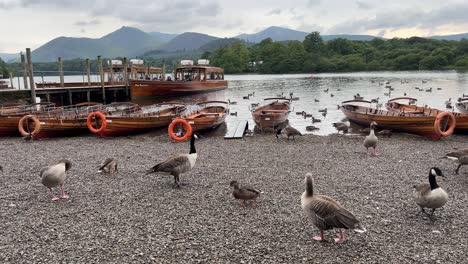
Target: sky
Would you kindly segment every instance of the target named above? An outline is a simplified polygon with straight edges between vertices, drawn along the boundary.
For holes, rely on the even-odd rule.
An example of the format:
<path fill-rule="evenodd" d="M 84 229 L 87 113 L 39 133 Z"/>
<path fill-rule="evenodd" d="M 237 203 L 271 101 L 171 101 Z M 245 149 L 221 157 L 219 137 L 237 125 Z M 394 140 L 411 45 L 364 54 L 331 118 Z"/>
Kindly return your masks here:
<path fill-rule="evenodd" d="M 392 1 L 366 0 L 233 0 L 228 1 L 214 0 L 76 0 L 0 0 L 0 53 L 16 53 L 28 47 L 34 49 L 59 36 L 99 38 L 124 26 L 135 27 L 147 32 L 164 32 L 171 33 L 198 32 L 221 37 L 231 37 L 243 33 L 255 33 L 270 26 L 280 26 L 308 32 L 318 31 L 322 34 L 368 34 L 387 38 L 419 36 L 444 35 L 468 32 L 468 0 L 396 0 Z"/>

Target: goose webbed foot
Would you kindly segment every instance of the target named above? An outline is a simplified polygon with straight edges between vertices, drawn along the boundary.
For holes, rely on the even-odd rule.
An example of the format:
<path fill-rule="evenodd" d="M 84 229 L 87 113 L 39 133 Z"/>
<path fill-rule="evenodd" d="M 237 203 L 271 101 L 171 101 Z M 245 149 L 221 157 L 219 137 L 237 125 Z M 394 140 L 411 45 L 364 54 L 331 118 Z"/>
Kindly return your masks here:
<path fill-rule="evenodd" d="M 377 149 L 374 149 L 373 156 L 379 156 L 379 155 L 376 150 Z"/>
<path fill-rule="evenodd" d="M 252 200 L 251 203 L 252 206 L 255 207 L 257 206 L 257 204 L 256 200 Z"/>
<path fill-rule="evenodd" d="M 56 201 L 60 199 L 60 198 L 55 195 L 52 190 L 52 188 L 49 188 L 50 193 L 51 195 L 51 199 L 52 201 Z"/>
<path fill-rule="evenodd" d="M 239 203 L 242 207 L 243 206 L 246 204 L 244 204 L 244 200 L 240 200 Z"/>
<path fill-rule="evenodd" d="M 311 237 L 316 241 L 323 241 L 321 242 L 325 241 L 324 232 L 325 231 L 320 231 L 320 235 L 318 236 Z"/>
<path fill-rule="evenodd" d="M 345 241 L 345 237 L 343 232 L 340 228 L 339 235 L 339 237 L 337 238 L 335 238 L 335 243 L 341 244 L 342 243 Z"/>
<path fill-rule="evenodd" d="M 64 192 L 63 187 L 61 184 L 61 194 L 60 198 L 63 199 L 67 199 L 70 197 Z"/>

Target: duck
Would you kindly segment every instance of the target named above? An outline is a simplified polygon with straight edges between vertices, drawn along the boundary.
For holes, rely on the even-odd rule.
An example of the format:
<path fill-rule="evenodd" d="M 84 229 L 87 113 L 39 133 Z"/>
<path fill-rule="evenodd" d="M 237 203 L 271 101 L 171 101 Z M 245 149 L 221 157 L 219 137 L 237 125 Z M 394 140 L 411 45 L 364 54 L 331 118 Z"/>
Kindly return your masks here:
<path fill-rule="evenodd" d="M 340 110 L 341 108 L 341 106 L 339 105 L 337 105 L 337 110 Z"/>
<path fill-rule="evenodd" d="M 316 118 L 312 116 L 311 115 L 312 121 L 312 123 L 317 123 L 321 122 L 321 119 Z"/>
<path fill-rule="evenodd" d="M 243 96 L 243 100 L 244 99 L 248 100 L 250 97 L 250 95 L 246 95 L 248 96 Z"/>
<path fill-rule="evenodd" d="M 388 137 L 391 137 L 392 133 L 391 130 L 387 129 L 382 129 L 384 130 L 379 131 L 377 134 Z"/>
<path fill-rule="evenodd" d="M 373 155 L 376 156 L 378 155 L 376 151 L 377 143 L 378 143 L 378 139 L 374 132 L 375 128 L 378 124 L 374 121 L 372 121 L 370 125 L 370 131 L 369 135 L 365 137 L 364 143 L 364 147 L 365 145 L 367 151 L 367 155 L 369 155 L 368 153 L 368 149 L 371 148 L 375 149 L 374 150 Z"/>
<path fill-rule="evenodd" d="M 198 137 L 194 134 L 192 134 L 190 140 L 190 149 L 189 154 L 181 154 L 173 156 L 158 164 L 149 169 L 146 174 L 150 174 L 154 173 L 166 175 L 172 175 L 174 178 L 174 185 L 176 188 L 180 188 L 180 175 L 187 172 L 191 171 L 194 167 L 198 158 L 195 146 L 195 141 Z"/>
<path fill-rule="evenodd" d="M 228 98 L 228 103 L 231 105 L 235 105 L 238 103 L 236 101 L 232 101 L 229 99 Z"/>
<path fill-rule="evenodd" d="M 445 177 L 440 169 L 436 167 L 431 167 L 429 174 L 429 183 L 422 183 L 414 186 L 414 199 L 417 205 L 419 205 L 423 213 L 426 213 L 425 208 L 433 209 L 431 215 L 433 215 L 436 209 L 443 207 L 447 203 L 448 199 L 448 195 L 437 183 L 436 176 Z"/>
<path fill-rule="evenodd" d="M 318 99 L 314 99 L 314 102 L 320 102 L 320 100 Z"/>
<path fill-rule="evenodd" d="M 282 97 L 284 96 L 284 92 L 280 93 L 282 94 L 277 94 L 276 96 L 281 98 Z"/>
<path fill-rule="evenodd" d="M 253 92 L 248 94 L 249 97 L 251 97 L 255 95 L 255 91 Z"/>
<path fill-rule="evenodd" d="M 247 186 L 240 187 L 239 183 L 235 180 L 234 180 L 230 182 L 230 185 L 233 189 L 232 195 L 236 200 L 237 198 L 243 207 L 246 201 L 251 201 L 252 206 L 256 206 L 256 200 L 263 192 L 260 191 L 251 187 L 247 187 Z"/>
<path fill-rule="evenodd" d="M 327 112 L 327 108 L 323 108 L 325 109 L 319 109 L 318 112 Z"/>
<path fill-rule="evenodd" d="M 325 116 L 326 118 L 327 112 L 323 112 L 322 115 L 325 119 Z"/>
<path fill-rule="evenodd" d="M 426 89 L 426 92 L 432 92 L 432 87 L 428 89 Z"/>
<path fill-rule="evenodd" d="M 328 87 L 327 89 L 323 90 L 325 93 L 328 93 L 329 89 Z"/>
<path fill-rule="evenodd" d="M 335 127 L 339 134 L 340 131 L 343 131 L 343 135 L 344 134 L 348 133 L 350 127 L 350 123 L 349 119 L 345 118 L 340 122 L 337 122 L 333 123 L 334 128 Z"/>
<path fill-rule="evenodd" d="M 312 114 L 308 114 L 304 111 L 303 110 L 302 115 L 305 117 L 303 118 L 307 118 L 312 117 Z"/>
<path fill-rule="evenodd" d="M 108 173 L 112 174 L 116 172 L 117 172 L 117 161 L 112 158 L 107 158 L 101 163 L 99 168 L 98 171 L 100 173 Z"/>
<path fill-rule="evenodd" d="M 237 116 L 237 111 L 235 112 L 231 112 L 230 115 L 233 116 Z"/>
<path fill-rule="evenodd" d="M 442 88 L 438 87 L 437 90 L 442 90 Z"/>
<path fill-rule="evenodd" d="M 314 126 L 306 126 L 306 131 L 312 131 L 319 130 L 319 128 Z"/>
<path fill-rule="evenodd" d="M 251 107 L 258 107 L 259 105 L 259 103 L 251 103 Z"/>
<path fill-rule="evenodd" d="M 60 199 L 67 199 L 70 197 L 64 191 L 63 187 L 66 177 L 66 173 L 71 169 L 72 165 L 71 161 L 66 159 L 62 159 L 50 166 L 42 168 L 39 174 L 41 178 L 41 182 L 44 186 L 48 188 L 50 192 L 52 201 L 56 201 Z M 51 189 L 60 185 L 61 193 L 60 197 L 57 197 Z"/>
<path fill-rule="evenodd" d="M 304 111 L 299 111 L 301 112 L 296 112 L 296 115 L 303 115 L 304 113 Z"/>
<path fill-rule="evenodd" d="M 288 125 L 284 128 L 282 129 L 278 129 L 276 132 L 276 138 L 279 139 L 280 135 L 286 136 L 289 141 L 290 137 L 294 138 L 292 139 L 295 140 L 295 136 L 302 136 L 302 134 L 296 129 Z"/>
<path fill-rule="evenodd" d="M 330 97 L 334 97 L 334 93 L 333 95 L 331 92 Z"/>
<path fill-rule="evenodd" d="M 379 97 L 373 99 L 371 99 L 371 103 L 378 103 L 379 101 Z"/>
<path fill-rule="evenodd" d="M 468 165 L 468 148 L 466 148 L 464 149 L 458 150 L 453 152 L 447 153 L 444 158 L 451 159 L 449 160 L 454 160 L 458 162 L 458 166 L 455 172 L 457 174 L 459 174 L 459 169 L 464 165 Z"/>
<path fill-rule="evenodd" d="M 324 231 L 339 228 L 339 237 L 335 239 L 335 243 L 343 243 L 345 240 L 345 235 L 342 229 L 351 229 L 360 233 L 366 232 L 366 229 L 362 226 L 360 222 L 353 214 L 332 198 L 327 196 L 314 194 L 313 181 L 312 173 L 307 173 L 305 177 L 305 190 L 301 197 L 301 206 L 305 215 L 320 231 L 320 235 L 313 237 L 314 240 L 319 241 L 325 241 Z"/>

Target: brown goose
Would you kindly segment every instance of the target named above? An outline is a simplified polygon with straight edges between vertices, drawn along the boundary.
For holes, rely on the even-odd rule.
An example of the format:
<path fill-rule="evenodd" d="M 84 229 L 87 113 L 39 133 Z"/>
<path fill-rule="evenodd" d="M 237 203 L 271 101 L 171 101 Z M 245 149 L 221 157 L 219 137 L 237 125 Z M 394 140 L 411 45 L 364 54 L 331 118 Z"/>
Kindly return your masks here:
<path fill-rule="evenodd" d="M 376 150 L 378 139 L 374 132 L 374 130 L 377 125 L 377 123 L 373 121 L 372 121 L 370 125 L 370 132 L 368 136 L 367 135 L 364 141 L 364 146 L 365 146 L 367 151 L 367 155 L 369 155 L 368 150 L 369 148 L 373 148 L 373 155 L 376 156 L 378 155 L 376 151 Z"/>
<path fill-rule="evenodd" d="M 232 193 L 234 197 L 235 198 L 240 200 L 240 204 L 243 205 L 245 201 L 251 201 L 252 205 L 256 205 L 256 200 L 260 195 L 262 192 L 253 188 L 245 186 L 241 187 L 240 187 L 238 182 L 234 180 L 230 182 L 230 186 L 234 188 Z"/>
<path fill-rule="evenodd" d="M 448 159 L 457 161 L 459 164 L 455 172 L 457 174 L 459 174 L 459 170 L 461 166 L 466 165 L 468 165 L 468 148 L 464 149 L 462 149 L 457 151 L 451 152 L 446 154 L 445 158 L 449 158 Z"/>
<path fill-rule="evenodd" d="M 314 240 L 321 241 L 325 241 L 324 232 L 325 230 L 329 230 L 335 228 L 339 228 L 339 237 L 335 239 L 335 243 L 341 243 L 345 241 L 345 236 L 342 229 L 352 229 L 358 232 L 362 233 L 366 231 L 361 225 L 360 223 L 352 213 L 347 210 L 336 201 L 328 196 L 314 194 L 312 174 L 308 173 L 305 178 L 305 182 L 306 188 L 301 197 L 301 205 L 305 215 L 320 231 L 320 236 L 313 237 Z"/>
<path fill-rule="evenodd" d="M 420 206 L 423 213 L 426 213 L 424 208 L 428 208 L 432 209 L 432 216 L 437 208 L 440 208 L 446 204 L 448 200 L 448 196 L 446 192 L 437 184 L 436 177 L 438 176 L 445 177 L 440 169 L 436 167 L 430 168 L 429 177 L 429 183 L 424 183 L 414 186 L 415 190 L 414 191 L 414 198 L 416 203 Z"/>
<path fill-rule="evenodd" d="M 348 133 L 350 126 L 350 121 L 346 118 L 345 118 L 341 121 L 343 122 L 339 122 L 333 123 L 334 128 L 335 127 L 339 134 L 340 131 L 344 132 L 342 133 L 344 134 Z"/>
<path fill-rule="evenodd" d="M 66 199 L 70 197 L 64 192 L 63 187 L 64 182 L 66 177 L 66 172 L 71 169 L 72 164 L 70 160 L 63 159 L 52 165 L 41 169 L 40 174 L 42 184 L 48 188 L 50 192 L 53 202 L 60 199 Z M 51 188 L 60 186 L 61 190 L 61 196 L 59 197 L 56 196 Z"/>
<path fill-rule="evenodd" d="M 290 136 L 291 137 L 295 140 L 295 136 L 302 136 L 302 134 L 296 129 L 290 126 L 288 126 L 282 129 L 278 129 L 276 132 L 276 137 L 278 140 L 280 135 L 286 136 L 289 141 Z"/>
<path fill-rule="evenodd" d="M 117 172 L 117 161 L 112 158 L 107 158 L 107 159 L 103 161 L 100 165 L 98 172 L 101 173 L 107 173 L 112 174 L 116 172 Z"/>

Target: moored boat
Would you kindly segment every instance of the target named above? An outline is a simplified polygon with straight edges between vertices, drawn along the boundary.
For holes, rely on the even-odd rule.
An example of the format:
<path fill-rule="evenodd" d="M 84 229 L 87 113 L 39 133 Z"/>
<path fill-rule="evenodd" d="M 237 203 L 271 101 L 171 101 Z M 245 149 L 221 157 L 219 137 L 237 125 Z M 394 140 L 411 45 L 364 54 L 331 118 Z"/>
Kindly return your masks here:
<path fill-rule="evenodd" d="M 201 131 L 216 128 L 222 124 L 225 120 L 227 116 L 228 110 L 227 106 L 229 102 L 221 101 L 207 101 L 196 104 L 202 109 L 195 110 L 183 117 L 192 127 L 192 131 Z"/>
<path fill-rule="evenodd" d="M 352 122 L 362 126 L 369 126 L 372 121 L 377 122 L 379 128 L 388 129 L 395 131 L 401 131 L 420 135 L 428 138 L 437 140 L 443 137 L 451 135 L 455 126 L 455 119 L 451 113 L 444 112 L 444 120 L 446 115 L 449 120 L 446 127 L 440 124 L 445 122 L 434 115 L 426 115 L 418 113 L 389 111 L 370 107 L 362 105 L 364 103 L 370 105 L 371 101 L 359 100 L 350 100 L 342 102 L 341 108 L 340 108 L 347 118 Z"/>
<path fill-rule="evenodd" d="M 253 118 L 257 126 L 261 129 L 269 128 L 273 129 L 286 122 L 288 118 L 290 110 L 290 100 L 283 98 L 266 98 L 265 101 L 274 101 L 272 102 L 254 109 L 252 113 Z"/>
<path fill-rule="evenodd" d="M 18 124 L 21 118 L 26 115 L 35 115 L 43 113 L 44 111 L 54 107 L 55 104 L 47 102 L 43 102 L 30 105 L 16 104 L 18 103 L 10 104 L 4 104 L 0 106 L 0 137 L 9 136 L 20 136 L 18 129 Z"/>
<path fill-rule="evenodd" d="M 458 101 L 455 106 L 457 106 L 456 107 L 460 113 L 468 114 L 468 98 L 459 98 Z"/>

